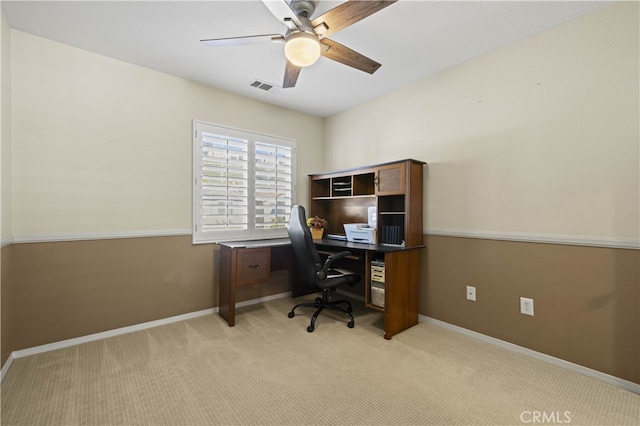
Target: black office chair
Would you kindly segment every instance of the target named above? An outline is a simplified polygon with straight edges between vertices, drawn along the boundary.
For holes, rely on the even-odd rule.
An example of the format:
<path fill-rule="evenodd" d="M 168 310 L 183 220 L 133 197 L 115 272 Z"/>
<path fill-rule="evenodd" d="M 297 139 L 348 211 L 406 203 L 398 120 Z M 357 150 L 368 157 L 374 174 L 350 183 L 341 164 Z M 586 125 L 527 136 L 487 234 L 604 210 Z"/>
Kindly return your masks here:
<path fill-rule="evenodd" d="M 354 319 L 352 315 L 352 307 L 349 301 L 343 300 L 331 301 L 331 294 L 336 291 L 337 287 L 345 285 L 353 285 L 360 281 L 360 275 L 341 269 L 331 267 L 333 262 L 350 254 L 349 250 L 331 254 L 323 264 L 315 247 L 310 230 L 306 223 L 306 215 L 304 207 L 297 205 L 293 205 L 288 228 L 288 233 L 297 261 L 298 269 L 301 279 L 323 291 L 322 298 L 317 297 L 314 302 L 296 304 L 287 316 L 292 319 L 295 315 L 294 311 L 299 307 L 312 307 L 317 309 L 311 318 L 310 324 L 307 328 L 307 332 L 313 332 L 317 318 L 326 307 L 347 314 L 350 320 L 347 324 L 349 328 L 354 328 Z M 347 305 L 346 309 L 340 306 L 342 304 Z"/>

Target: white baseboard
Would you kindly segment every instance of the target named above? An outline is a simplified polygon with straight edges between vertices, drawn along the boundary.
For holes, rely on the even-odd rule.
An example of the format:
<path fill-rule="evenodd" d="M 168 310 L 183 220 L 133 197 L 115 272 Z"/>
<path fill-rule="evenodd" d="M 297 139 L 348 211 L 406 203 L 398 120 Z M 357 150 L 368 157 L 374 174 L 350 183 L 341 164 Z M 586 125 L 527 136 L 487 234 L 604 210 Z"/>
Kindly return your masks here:
<path fill-rule="evenodd" d="M 640 395 L 640 385 L 620 378 L 548 355 L 495 338 L 423 315 L 419 315 L 419 321 L 428 323 L 457 332 L 484 342 L 552 364 L 593 378 L 635 393 Z M 13 363 L 14 359 L 94 341 L 151 328 L 189 319 L 211 314 L 218 312 L 218 307 L 134 325 L 80 337 L 38 346 L 12 352 L 0 371 L 0 382 L 2 381 Z M 242 307 L 277 299 L 291 296 L 290 291 L 237 303 L 235 307 Z M 349 296 L 355 296 L 345 292 Z"/>
<path fill-rule="evenodd" d="M 59 349 L 80 344 L 134 332 L 194 318 L 219 312 L 219 308 L 215 308 L 207 309 L 143 323 L 79 337 L 51 343 L 30 348 L 19 350 L 12 352 L 9 358 L 13 361 L 14 359 Z M 290 296 L 290 291 L 278 294 L 236 303 L 236 307 L 242 307 Z M 3 365 L 3 377 L 5 369 Z"/>
<path fill-rule="evenodd" d="M 160 326 L 172 323 L 215 313 L 219 312 L 219 308 L 212 308 L 162 319 L 106 331 L 38 346 L 30 348 L 14 351 L 10 355 L 0 371 L 0 381 L 3 380 L 14 359 L 59 349 L 116 336 Z M 277 294 L 236 303 L 236 307 L 241 307 L 285 297 L 290 297 L 291 291 Z"/>
<path fill-rule="evenodd" d="M 15 359 L 19 358 L 72 346 L 103 339 L 134 332 L 156 327 L 176 322 L 211 314 L 217 312 L 219 308 L 213 308 L 204 310 L 152 321 L 138 324 L 79 337 L 51 343 L 11 352 Z"/>
<path fill-rule="evenodd" d="M 14 355 L 15 354 L 11 353 L 0 371 L 0 382 L 3 380 L 12 363 L 14 359 Z"/>
<path fill-rule="evenodd" d="M 467 329 L 426 316 L 419 315 L 420 322 L 426 322 L 479 340 L 508 350 L 534 358 L 577 373 L 593 378 L 640 395 L 640 384 L 629 381 L 595 370 L 561 359 L 520 346 L 489 336 Z"/>
<path fill-rule="evenodd" d="M 9 369 L 14 359 L 20 358 L 81 344 L 138 331 L 206 315 L 212 314 L 218 311 L 218 307 L 195 312 L 143 323 L 79 337 L 51 343 L 21 350 L 13 351 L 1 369 L 0 382 L 3 378 Z"/>
<path fill-rule="evenodd" d="M 286 292 L 285 292 L 260 298 L 258 298 L 236 303 L 236 308 L 239 307 L 247 306 L 268 301 L 282 298 L 287 297 L 291 297 L 291 292 L 290 291 Z M 217 312 L 217 307 L 216 310 Z"/>

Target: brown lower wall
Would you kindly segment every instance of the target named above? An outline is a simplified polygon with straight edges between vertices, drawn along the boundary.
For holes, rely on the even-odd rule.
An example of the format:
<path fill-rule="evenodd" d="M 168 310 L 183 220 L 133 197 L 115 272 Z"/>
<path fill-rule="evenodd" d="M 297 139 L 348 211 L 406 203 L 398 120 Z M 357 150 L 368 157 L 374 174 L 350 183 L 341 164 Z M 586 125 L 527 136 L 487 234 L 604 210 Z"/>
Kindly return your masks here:
<path fill-rule="evenodd" d="M 640 251 L 619 249 L 432 236 L 426 238 L 428 250 L 427 261 L 422 264 L 422 276 L 426 283 L 421 289 L 420 312 L 436 319 L 528 348 L 630 381 L 640 384 Z M 520 296 L 534 299 L 534 317 L 519 314 L 519 300 Z M 477 302 L 466 301 L 466 285 L 476 286 Z"/>
<path fill-rule="evenodd" d="M 12 323 L 11 319 L 13 310 L 11 305 L 12 295 L 11 296 L 12 258 L 13 246 L 8 246 L 1 249 L 1 256 L 0 265 L 1 269 L 0 294 L 0 319 L 1 323 L 0 354 L 0 364 L 4 365 L 9 356 L 13 350 L 12 331 Z"/>
<path fill-rule="evenodd" d="M 426 237 L 427 249 L 422 251 L 419 313 L 637 383 L 640 379 L 639 250 L 628 250 L 432 236 Z M 219 254 L 214 245 L 192 245 L 190 236 L 177 236 L 65 242 L 14 244 L 2 249 L 2 364 L 12 351 L 215 307 L 217 300 Z M 243 287 L 237 292 L 239 301 L 287 291 L 288 280 L 285 273 L 273 273 L 270 284 Z M 535 317 L 519 315 L 519 296 L 534 298 Z M 467 284 L 477 287 L 477 302 L 467 301 L 464 294 Z"/>
<path fill-rule="evenodd" d="M 12 244 L 12 298 L 13 350 L 17 350 L 209 308 L 216 304 L 212 283 L 213 277 L 213 245 L 193 246 L 189 236 L 59 242 Z"/>

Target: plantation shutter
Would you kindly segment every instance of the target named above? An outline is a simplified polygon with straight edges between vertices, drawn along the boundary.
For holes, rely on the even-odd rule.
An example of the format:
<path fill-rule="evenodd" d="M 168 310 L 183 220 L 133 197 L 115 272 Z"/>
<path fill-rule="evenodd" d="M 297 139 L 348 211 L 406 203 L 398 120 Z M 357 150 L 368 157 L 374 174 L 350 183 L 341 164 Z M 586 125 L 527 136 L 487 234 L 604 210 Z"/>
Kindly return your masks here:
<path fill-rule="evenodd" d="M 256 229 L 285 228 L 289 219 L 293 202 L 292 187 L 292 147 L 280 145 L 263 136 L 255 144 L 255 217 Z"/>
<path fill-rule="evenodd" d="M 287 235 L 286 230 L 294 197 L 295 141 L 252 133 L 194 121 L 194 159 L 193 163 L 194 179 L 193 204 L 193 243 L 199 243 L 238 239 L 283 237 Z"/>

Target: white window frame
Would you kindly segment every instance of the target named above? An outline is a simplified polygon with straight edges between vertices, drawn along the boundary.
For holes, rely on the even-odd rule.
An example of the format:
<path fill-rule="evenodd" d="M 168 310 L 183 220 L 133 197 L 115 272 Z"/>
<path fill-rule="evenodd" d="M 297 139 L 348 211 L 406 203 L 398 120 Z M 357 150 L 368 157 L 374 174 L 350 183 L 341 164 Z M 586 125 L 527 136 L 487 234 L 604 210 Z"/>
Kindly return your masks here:
<path fill-rule="evenodd" d="M 282 223 L 282 227 L 278 228 L 260 229 L 256 225 L 256 196 L 255 192 L 256 176 L 256 141 L 291 148 L 291 202 L 288 209 L 290 215 L 290 207 L 296 203 L 296 140 L 267 135 L 249 131 L 193 120 L 193 158 L 192 169 L 193 173 L 192 212 L 192 236 L 193 244 L 213 243 L 227 241 L 250 240 L 287 237 L 286 227 L 288 220 Z M 248 220 L 247 229 L 210 231 L 204 230 L 202 223 L 203 214 L 202 205 L 203 196 L 202 191 L 202 144 L 201 139 L 202 131 L 226 135 L 232 138 L 246 139 L 248 143 L 247 155 L 248 173 L 248 195 L 247 212 Z"/>

